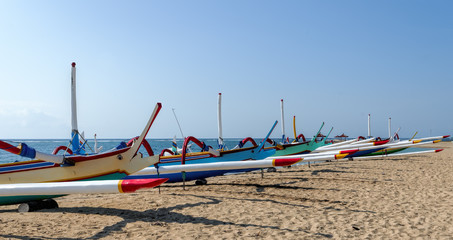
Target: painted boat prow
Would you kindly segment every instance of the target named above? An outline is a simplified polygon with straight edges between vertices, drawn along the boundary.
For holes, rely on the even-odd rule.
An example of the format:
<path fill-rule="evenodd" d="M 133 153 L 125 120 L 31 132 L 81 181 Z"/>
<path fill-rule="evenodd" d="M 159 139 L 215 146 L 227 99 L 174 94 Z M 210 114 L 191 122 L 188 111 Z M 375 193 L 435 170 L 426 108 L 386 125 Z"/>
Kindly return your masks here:
<path fill-rule="evenodd" d="M 151 156 L 145 157 L 141 154 L 136 154 L 141 143 L 148 132 L 161 107 L 161 103 L 158 103 L 139 139 L 132 147 L 126 147 L 92 155 L 80 155 L 64 156 L 64 158 L 70 162 L 75 163 L 71 166 L 66 166 L 55 163 L 39 160 L 34 160 L 12 163 L 0 164 L 0 184 L 31 183 L 59 182 L 78 181 L 108 180 L 119 179 L 136 172 L 159 161 L 159 156 Z M 48 196 L 43 194 L 38 196 L 4 196 L 0 197 L 0 205 L 21 203 L 30 201 L 56 197 L 59 196 Z"/>

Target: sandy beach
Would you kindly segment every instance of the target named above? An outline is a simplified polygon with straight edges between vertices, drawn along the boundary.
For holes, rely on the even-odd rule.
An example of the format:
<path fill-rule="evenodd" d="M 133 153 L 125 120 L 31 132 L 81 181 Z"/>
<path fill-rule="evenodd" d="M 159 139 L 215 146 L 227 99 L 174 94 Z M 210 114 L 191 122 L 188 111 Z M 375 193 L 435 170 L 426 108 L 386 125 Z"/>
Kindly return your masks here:
<path fill-rule="evenodd" d="M 439 153 L 348 161 L 342 161 L 280 169 L 274 173 L 265 173 L 262 179 L 260 172 L 211 178 L 206 186 L 196 186 L 190 181 L 184 191 L 181 184 L 165 184 L 159 189 L 152 189 L 130 194 L 107 194 L 71 195 L 56 199 L 61 208 L 27 213 L 17 213 L 17 205 L 0 206 L 0 238 L 13 239 L 186 239 L 321 239 L 329 238 L 340 239 L 453 239 L 453 150 L 451 141 L 432 146 L 446 149 Z"/>

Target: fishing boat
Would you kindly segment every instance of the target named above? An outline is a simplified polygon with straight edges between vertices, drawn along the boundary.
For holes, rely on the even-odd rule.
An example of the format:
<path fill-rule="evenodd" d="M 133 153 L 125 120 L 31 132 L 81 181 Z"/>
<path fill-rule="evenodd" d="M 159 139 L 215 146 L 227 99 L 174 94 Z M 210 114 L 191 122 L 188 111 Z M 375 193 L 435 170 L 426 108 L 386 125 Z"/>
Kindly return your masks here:
<path fill-rule="evenodd" d="M 324 126 L 324 121 L 315 136 L 309 141 L 306 140 L 304 135 L 302 134 L 297 135 L 296 132 L 295 115 L 293 119 L 294 141 L 290 142 L 288 136 L 287 138 L 285 133 L 284 114 L 284 103 L 282 98 L 281 103 L 282 139 L 281 143 L 279 144 L 274 143 L 272 147 L 276 148 L 276 153 L 272 156 L 279 156 L 296 155 L 300 154 L 309 153 L 320 147 L 327 145 L 332 143 L 326 141 L 331 132 L 333 127 L 326 136 L 321 136 L 321 131 Z"/>
<path fill-rule="evenodd" d="M 181 151 L 173 151 L 167 148 L 160 153 L 160 159 L 158 163 L 149 167 L 147 171 L 142 171 L 127 177 L 124 179 L 130 179 L 147 177 L 152 178 L 160 177 L 169 178 L 168 182 L 183 182 L 196 180 L 195 184 L 207 184 L 206 178 L 218 176 L 231 172 L 243 172 L 256 170 L 261 168 L 253 168 L 231 167 L 236 163 L 229 163 L 234 162 L 238 163 L 242 161 L 251 160 L 261 160 L 274 154 L 276 150 L 273 148 L 264 148 L 264 144 L 269 141 L 269 137 L 279 121 L 275 121 L 271 128 L 259 145 L 253 139 L 248 137 L 239 142 L 238 146 L 232 149 L 227 149 L 223 142 L 222 129 L 221 102 L 221 93 L 218 94 L 218 148 L 216 149 L 202 141 L 192 136 L 186 137 L 183 144 Z M 226 163 L 227 161 L 230 165 L 229 169 L 219 168 L 220 169 L 210 168 L 208 170 L 190 171 L 180 171 L 167 173 L 158 169 L 164 169 L 170 166 L 174 169 L 179 166 L 183 170 L 187 165 L 202 164 L 219 163 Z M 188 152 L 189 146 L 198 147 L 202 150 L 196 151 Z M 171 147 L 174 149 L 178 149 L 174 140 Z M 251 142 L 252 146 L 244 146 Z"/>
<path fill-rule="evenodd" d="M 134 174 L 134 176 L 170 176 L 173 174 L 180 175 L 182 171 L 187 174 L 195 172 L 220 171 L 228 172 L 235 171 L 242 169 L 254 169 L 289 166 L 307 163 L 312 164 L 334 160 L 351 159 L 359 159 L 368 158 L 368 153 L 382 149 L 392 147 L 402 147 L 406 148 L 418 146 L 425 144 L 438 143 L 439 139 L 432 141 L 418 141 L 393 143 L 383 147 L 384 143 L 376 145 L 372 143 L 365 146 L 356 145 L 352 144 L 343 148 L 350 148 L 352 149 L 341 149 L 317 152 L 313 153 L 275 157 L 273 156 L 261 160 L 249 161 L 210 162 L 206 163 L 168 165 L 164 165 L 153 167 L 149 167 Z M 393 156 L 408 155 L 424 153 L 436 153 L 441 151 L 444 149 L 428 149 L 409 153 L 389 154 L 384 156 Z M 436 139 L 438 137 L 425 138 L 428 140 Z M 356 147 L 353 150 L 351 147 Z"/>
<path fill-rule="evenodd" d="M 341 151 L 347 151 L 356 150 L 356 152 L 349 155 L 348 158 L 351 159 L 358 157 L 373 156 L 392 155 L 402 151 L 408 148 L 414 147 L 418 147 L 422 145 L 430 144 L 434 144 L 440 142 L 444 138 L 450 137 L 448 135 L 442 136 L 430 137 L 412 140 L 394 141 L 390 141 L 390 139 L 383 140 L 379 141 L 372 141 L 361 143 L 356 142 L 347 144 L 339 145 L 333 145 L 316 149 L 315 152 L 327 154 L 332 152 Z"/>
<path fill-rule="evenodd" d="M 159 162 L 149 167 L 156 169 L 155 174 L 150 172 L 141 172 L 125 177 L 125 179 L 145 178 L 154 178 L 158 177 L 169 178 L 168 182 L 182 182 L 196 180 L 196 184 L 207 184 L 206 178 L 223 175 L 223 174 L 234 171 L 239 172 L 252 171 L 260 168 L 231 168 L 227 170 L 223 169 L 213 169 L 187 172 L 183 171 L 170 173 L 160 172 L 159 169 L 163 167 L 174 166 L 179 166 L 199 164 L 217 163 L 222 162 L 237 162 L 249 160 L 258 160 L 263 159 L 275 153 L 275 149 L 264 149 L 264 144 L 274 129 L 278 121 L 276 121 L 260 145 L 254 145 L 249 147 L 230 149 L 219 149 L 215 150 L 202 141 L 192 136 L 187 137 L 184 142 L 181 153 L 167 156 L 163 156 L 165 152 L 172 154 L 174 153 L 165 149 L 161 152 Z M 192 143 L 202 149 L 198 152 L 186 152 L 190 143 Z"/>
<path fill-rule="evenodd" d="M 328 137 L 330 133 L 324 137 L 320 137 L 320 132 L 324 125 L 324 123 L 322 123 L 322 124 L 316 135 L 312 137 L 311 141 L 306 141 L 304 136 L 301 134 L 295 139 L 299 139 L 298 140 L 290 143 L 285 143 L 277 145 L 277 150 L 275 154 L 272 156 L 280 156 L 295 155 L 300 154 L 309 153 L 319 148 L 320 147 L 330 144 L 331 143 L 325 142 Z"/>
<path fill-rule="evenodd" d="M 37 183 L 45 183 L 60 182 L 64 186 L 66 182 L 79 181 L 88 181 L 117 180 L 140 170 L 159 161 L 159 156 L 152 155 L 145 157 L 139 151 L 140 146 L 142 145 L 149 130 L 162 107 L 161 103 L 157 103 L 147 123 L 140 136 L 136 138 L 128 145 L 123 142 L 114 149 L 100 153 L 87 153 L 84 148 L 86 141 L 80 142 L 80 136 L 77 126 L 77 119 L 75 89 L 75 63 L 72 63 L 71 83 L 72 133 L 70 144 L 72 149 L 66 146 L 61 146 L 56 148 L 53 154 L 49 154 L 41 152 L 24 143 L 20 143 L 19 146 L 15 146 L 5 141 L 0 141 L 0 149 L 32 160 L 23 161 L 11 163 L 0 164 L 0 205 L 24 203 L 57 197 L 67 193 L 61 192 L 54 195 L 52 191 L 48 191 L 43 188 Z M 166 179 L 155 179 L 151 181 L 142 182 L 142 187 L 154 187 L 166 181 Z M 18 195 L 14 192 L 14 184 L 21 184 L 27 188 Z M 121 187 L 121 183 L 117 183 L 117 188 Z M 57 154 L 63 149 L 64 154 Z M 74 188 L 75 186 L 70 187 L 68 184 L 68 189 Z M 140 181 L 137 181 L 136 184 L 140 185 Z"/>
<path fill-rule="evenodd" d="M 169 178 L 169 182 L 183 182 L 192 180 L 196 180 L 195 184 L 207 184 L 206 178 L 212 177 L 234 172 L 245 172 L 257 170 L 265 168 L 271 168 L 285 166 L 289 166 L 299 162 L 308 161 L 322 161 L 343 158 L 349 154 L 329 153 L 329 155 L 317 156 L 293 156 L 290 158 L 285 158 L 271 157 L 276 151 L 275 147 L 270 147 L 264 148 L 264 144 L 269 143 L 274 144 L 276 143 L 268 138 L 276 127 L 277 122 L 276 120 L 271 129 L 263 140 L 258 145 L 253 138 L 247 137 L 240 141 L 236 147 L 229 149 L 224 145 L 222 133 L 221 100 L 221 93 L 219 93 L 218 104 L 218 149 L 215 150 L 201 141 L 191 136 L 186 138 L 183 144 L 182 149 L 180 154 L 176 154 L 168 149 L 162 150 L 160 161 L 156 164 L 125 178 L 128 179 L 148 177 L 154 178 L 159 177 Z M 188 153 L 187 150 L 190 142 L 202 149 L 202 152 L 194 152 Z M 173 149 L 177 149 L 175 141 L 173 141 Z M 172 154 L 170 157 L 163 154 Z M 252 146 L 246 147 L 251 144 Z"/>
<path fill-rule="evenodd" d="M 371 137 L 371 117 L 368 113 L 368 138 L 363 137 L 361 136 L 356 139 L 356 141 L 348 142 L 342 142 L 318 148 L 317 150 L 318 152 L 322 151 L 343 149 L 359 147 L 363 149 L 368 148 L 368 153 L 364 151 L 359 152 L 354 155 L 349 156 L 350 158 L 372 156 L 392 155 L 405 150 L 409 148 L 432 143 L 436 143 L 440 142 L 443 138 L 448 138 L 450 135 L 437 136 L 415 139 L 417 132 L 408 140 L 400 140 L 399 135 L 400 127 L 392 136 L 391 131 L 391 118 L 388 119 L 388 138 L 383 140 L 380 138 L 375 138 Z M 368 146 L 377 146 L 371 148 Z"/>
<path fill-rule="evenodd" d="M 418 139 L 412 139 L 400 141 L 393 142 L 393 143 L 397 143 L 392 147 L 390 146 L 384 149 L 379 150 L 365 155 L 363 156 L 377 156 L 388 155 L 392 155 L 405 150 L 411 147 L 415 147 L 415 146 L 428 144 L 441 142 L 443 138 L 447 138 L 451 135 L 445 135 L 443 136 L 439 136 L 422 138 Z"/>

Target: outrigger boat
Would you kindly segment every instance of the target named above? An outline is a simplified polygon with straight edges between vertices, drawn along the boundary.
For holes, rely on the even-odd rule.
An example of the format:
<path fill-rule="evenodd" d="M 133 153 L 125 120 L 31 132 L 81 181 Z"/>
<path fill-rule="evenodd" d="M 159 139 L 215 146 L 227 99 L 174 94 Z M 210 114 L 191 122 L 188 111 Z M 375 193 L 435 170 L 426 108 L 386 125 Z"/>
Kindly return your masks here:
<path fill-rule="evenodd" d="M 186 138 L 183 145 L 181 154 L 176 154 L 168 149 L 164 149 L 161 154 L 160 162 L 125 178 L 128 179 L 150 177 L 162 177 L 169 178 L 169 182 L 183 182 L 192 180 L 196 180 L 196 184 L 207 184 L 206 178 L 217 176 L 233 172 L 245 172 L 257 170 L 265 168 L 271 168 L 281 166 L 289 166 L 296 163 L 304 161 L 319 161 L 337 159 L 344 157 L 349 154 L 333 153 L 329 155 L 319 156 L 294 156 L 291 158 L 280 159 L 276 157 L 269 157 L 275 154 L 276 149 L 274 147 L 264 148 L 266 142 L 274 143 L 269 138 L 277 123 L 276 121 L 266 136 L 259 145 L 250 137 L 243 139 L 235 148 L 228 150 L 224 144 L 222 135 L 221 112 L 221 93 L 219 93 L 218 103 L 218 128 L 219 132 L 218 143 L 219 148 L 216 150 L 195 138 L 191 136 Z M 188 142 L 192 142 L 200 147 L 203 151 L 197 152 L 187 153 Z M 243 147 L 248 143 L 252 144 L 252 147 Z M 173 149 L 177 148 L 175 141 L 173 141 Z M 165 153 L 172 154 L 172 156 L 164 156 Z"/>
<path fill-rule="evenodd" d="M 309 141 L 306 140 L 304 135 L 300 133 L 297 137 L 296 130 L 295 117 L 294 115 L 293 120 L 294 140 L 290 143 L 288 136 L 287 138 L 285 134 L 284 115 L 284 110 L 283 99 L 281 99 L 281 109 L 282 131 L 282 140 L 280 144 L 274 143 L 272 147 L 276 148 L 276 153 L 272 156 L 280 156 L 295 155 L 309 153 L 320 147 L 327 145 L 332 143 L 326 141 L 331 132 L 333 128 L 332 127 L 327 136 L 320 137 L 318 140 L 319 135 L 320 136 L 321 131 L 324 126 L 324 121 L 315 136 Z"/>
<path fill-rule="evenodd" d="M 304 136 L 301 134 L 296 138 L 297 140 L 293 142 L 289 143 L 285 143 L 276 145 L 277 152 L 272 156 L 279 156 L 296 155 L 300 154 L 309 153 L 319 148 L 320 147 L 325 146 L 329 144 L 326 140 L 330 134 L 332 130 L 332 128 L 329 133 L 329 134 L 323 137 L 320 137 L 319 141 L 318 138 L 320 135 L 321 129 L 323 128 L 324 124 L 323 122 L 322 124 L 316 135 L 312 137 L 311 141 L 306 141 Z M 302 140 L 302 142 L 298 141 Z"/>
<path fill-rule="evenodd" d="M 399 129 L 391 136 L 391 118 L 389 118 L 388 129 L 389 135 L 388 139 L 375 138 L 371 137 L 370 114 L 368 114 L 368 138 L 367 139 L 361 136 L 356 139 L 332 144 L 333 145 L 324 146 L 317 149 L 316 152 L 322 152 L 334 150 L 344 150 L 348 149 L 359 148 L 364 151 L 358 152 L 348 157 L 352 158 L 357 157 L 374 156 L 391 155 L 402 151 L 408 148 L 433 143 L 438 143 L 443 139 L 448 137 L 451 135 L 428 137 L 418 139 L 414 139 L 417 134 L 417 131 L 409 140 L 400 140 L 398 133 L 400 129 Z"/>
<path fill-rule="evenodd" d="M 192 136 L 186 137 L 183 144 L 181 152 L 177 151 L 176 141 L 173 141 L 173 151 L 167 148 L 160 153 L 160 158 L 159 162 L 149 167 L 145 170 L 124 178 L 126 179 L 163 177 L 169 179 L 168 182 L 183 182 L 196 180 L 196 184 L 207 184 L 206 178 L 217 176 L 233 171 L 240 171 L 242 172 L 255 170 L 257 168 L 236 168 L 220 169 L 211 168 L 207 170 L 193 171 L 187 171 L 183 170 L 169 173 L 159 169 L 164 169 L 171 165 L 174 168 L 179 166 L 182 170 L 186 165 L 233 162 L 238 162 L 248 160 L 258 160 L 263 159 L 275 153 L 275 148 L 265 149 L 264 145 L 273 131 L 277 124 L 277 120 L 259 146 L 250 138 L 246 138 L 238 144 L 242 147 L 227 149 L 224 145 L 222 135 L 221 112 L 221 93 L 219 93 L 218 103 L 218 127 L 219 133 L 218 142 L 219 148 L 215 149 L 204 142 Z M 198 152 L 188 152 L 189 147 L 192 143 L 197 146 L 202 150 Z M 243 147 L 248 141 L 254 144 L 250 147 Z M 146 148 L 149 154 L 152 155 L 152 149 Z M 153 171 L 151 169 L 157 169 Z"/>
<path fill-rule="evenodd" d="M 351 159 L 358 157 L 375 156 L 389 155 L 393 155 L 406 149 L 413 147 L 417 147 L 423 145 L 430 144 L 434 144 L 440 142 L 444 138 L 450 137 L 447 135 L 443 136 L 430 137 L 418 139 L 412 140 L 414 139 L 399 141 L 390 141 L 390 139 L 383 140 L 379 141 L 370 141 L 359 143 L 359 141 L 352 143 L 340 145 L 333 145 L 319 148 L 314 152 L 327 154 L 333 151 L 344 151 L 357 150 L 357 152 L 352 154 L 347 157 Z"/>
<path fill-rule="evenodd" d="M 164 165 L 160 165 L 146 168 L 128 177 L 128 178 L 141 177 L 155 177 L 164 176 L 170 178 L 170 181 L 179 182 L 183 181 L 180 177 L 182 172 L 187 174 L 192 173 L 196 174 L 205 173 L 215 173 L 219 172 L 222 174 L 230 172 L 236 172 L 240 170 L 252 171 L 265 168 L 289 166 L 307 163 L 316 163 L 342 159 L 344 158 L 349 159 L 353 156 L 360 156 L 368 152 L 369 149 L 365 148 L 361 149 L 356 147 L 356 149 L 340 150 L 334 150 L 326 152 L 312 153 L 296 155 L 282 156 L 275 157 L 273 156 L 260 160 L 250 161 L 209 162 L 205 163 L 186 164 Z M 372 146 L 367 148 L 374 148 L 374 152 L 377 147 Z M 172 175 L 177 177 L 172 179 Z"/>
<path fill-rule="evenodd" d="M 251 171 L 265 168 L 280 167 L 284 167 L 302 163 L 303 162 L 314 162 L 327 161 L 337 159 L 341 159 L 348 156 L 350 153 L 340 153 L 336 154 L 319 154 L 315 156 L 309 156 L 309 154 L 281 157 L 269 157 L 261 160 L 247 161 L 210 162 L 208 163 L 191 164 L 165 165 L 154 167 L 148 167 L 128 177 L 129 178 L 137 176 L 137 177 L 141 176 L 164 177 L 170 178 L 170 181 L 180 182 L 181 178 L 172 178 L 172 174 L 179 176 L 181 172 L 199 174 L 205 172 L 215 173 L 220 172 L 220 175 L 231 172 L 236 172 Z"/>
<path fill-rule="evenodd" d="M 72 150 L 65 146 L 57 147 L 53 154 L 42 153 L 23 143 L 16 147 L 4 141 L 0 141 L 0 149 L 34 160 L 0 164 L 0 205 L 25 203 L 58 197 L 65 194 L 86 192 L 90 188 L 99 193 L 108 192 L 128 192 L 132 189 L 156 187 L 168 179 L 150 179 L 131 181 L 117 181 L 119 179 L 136 172 L 159 161 L 159 156 L 152 155 L 145 157 L 138 151 L 162 106 L 157 103 L 151 116 L 141 134 L 128 145 L 124 143 L 109 151 L 99 153 L 87 154 L 84 149 L 86 141 L 80 145 L 76 114 L 75 91 L 75 63 L 72 63 L 72 138 L 70 142 Z M 97 180 L 92 183 L 68 183 L 74 181 L 92 181 Z M 50 184 L 58 182 L 59 190 Z M 64 154 L 57 154 L 61 150 L 65 150 Z M 116 182 L 106 181 L 104 180 L 117 180 Z M 99 188 L 94 188 L 95 184 Z"/>
<path fill-rule="evenodd" d="M 183 170 L 178 172 L 167 173 L 159 171 L 159 169 L 169 166 L 181 166 L 198 164 L 203 164 L 224 162 L 238 162 L 248 160 L 258 160 L 263 159 L 275 153 L 275 149 L 264 149 L 264 144 L 267 140 L 278 122 L 276 121 L 260 145 L 254 145 L 250 147 L 231 149 L 232 150 L 222 149 L 214 150 L 212 147 L 192 136 L 186 138 L 182 147 L 182 151 L 179 155 L 165 148 L 161 153 L 159 162 L 146 169 L 156 169 L 155 173 L 148 171 L 142 171 L 127 177 L 125 179 L 164 177 L 169 179 L 168 182 L 182 182 L 196 180 L 196 184 L 207 184 L 206 178 L 223 175 L 224 174 L 233 171 L 251 171 L 257 168 L 250 169 L 230 168 L 227 170 L 221 168 L 219 169 L 213 169 L 187 172 Z M 187 152 L 188 146 L 192 142 L 202 149 L 200 152 Z M 174 154 L 168 156 L 164 156 L 164 153 Z"/>
<path fill-rule="evenodd" d="M 381 145 L 370 145 L 372 146 L 358 147 L 353 149 L 333 150 L 321 152 L 287 156 L 269 157 L 261 160 L 249 161 L 212 162 L 208 163 L 190 164 L 167 165 L 163 165 L 156 167 L 149 167 L 134 174 L 130 177 L 149 176 L 157 177 L 160 176 L 171 176 L 171 174 L 179 175 L 183 172 L 188 173 L 208 171 L 222 171 L 226 172 L 237 171 L 243 169 L 250 171 L 264 168 L 289 166 L 303 164 L 314 164 L 328 161 L 346 159 L 361 159 L 368 158 L 367 153 L 371 151 L 375 151 L 382 148 Z M 436 140 L 432 141 L 427 141 L 423 142 L 417 141 L 397 143 L 393 143 L 392 146 L 398 145 L 406 148 L 410 147 L 439 142 L 441 140 Z M 444 149 L 431 149 L 414 152 L 406 153 L 389 154 L 384 156 L 394 156 L 409 155 L 425 153 L 436 153 L 441 151 Z M 427 138 L 428 140 L 436 138 L 435 136 L 431 138 Z M 374 158 L 379 156 L 370 156 Z"/>
<path fill-rule="evenodd" d="M 185 138 L 181 151 L 179 152 L 174 140 L 172 146 L 173 151 L 169 149 L 164 149 L 160 154 L 160 161 L 144 170 L 125 178 L 130 179 L 148 177 L 152 178 L 159 177 L 169 178 L 168 182 L 182 182 L 196 180 L 196 184 L 207 184 L 206 178 L 217 176 L 233 171 L 237 172 L 239 171 L 244 172 L 259 169 L 259 167 L 254 167 L 243 168 L 244 164 L 234 165 L 246 160 L 258 160 L 263 159 L 275 153 L 275 148 L 264 148 L 265 141 L 269 141 L 269 137 L 278 122 L 276 121 L 273 125 L 261 144 L 257 145 L 253 139 L 249 137 L 239 142 L 238 146 L 232 149 L 227 149 L 224 144 L 222 135 L 221 106 L 221 93 L 219 93 L 218 102 L 218 129 L 219 133 L 218 142 L 218 149 L 213 149 L 212 147 L 192 136 Z M 187 152 L 191 142 L 202 149 L 198 152 Z M 198 171 L 186 171 L 187 166 L 192 166 L 197 164 Z M 209 166 L 213 163 L 217 163 L 213 166 L 223 165 L 225 167 L 215 168 Z M 181 169 L 172 172 L 164 171 L 169 167 L 172 169 Z M 243 147 L 248 141 L 254 145 L 250 147 Z M 204 165 L 208 168 L 200 167 Z M 149 147 L 147 150 L 152 151 Z M 258 166 L 259 163 L 254 165 Z"/>
<path fill-rule="evenodd" d="M 444 136 L 439 136 L 422 138 L 413 140 L 413 139 L 398 141 L 393 142 L 394 145 L 392 147 L 392 143 L 389 143 L 388 147 L 385 148 L 365 155 L 363 156 L 373 156 L 392 155 L 398 153 L 411 147 L 428 144 L 441 142 L 442 140 L 443 139 L 448 137 L 451 135 L 446 135 Z M 420 151 L 423 152 L 425 151 Z"/>

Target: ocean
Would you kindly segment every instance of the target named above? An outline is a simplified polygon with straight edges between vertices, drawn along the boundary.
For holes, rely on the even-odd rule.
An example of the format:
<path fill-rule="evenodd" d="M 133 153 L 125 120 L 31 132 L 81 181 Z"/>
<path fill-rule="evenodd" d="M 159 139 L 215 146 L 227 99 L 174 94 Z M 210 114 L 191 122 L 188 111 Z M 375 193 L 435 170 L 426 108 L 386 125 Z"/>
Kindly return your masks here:
<path fill-rule="evenodd" d="M 20 143 L 24 143 L 40 152 L 51 154 L 56 147 L 69 145 L 69 139 L 23 139 L 5 140 L 1 139 L 14 146 L 16 146 Z M 163 149 L 172 147 L 172 139 L 147 139 L 151 146 L 155 154 L 159 154 Z M 98 147 L 102 146 L 102 152 L 112 149 L 119 145 L 121 141 L 129 142 L 129 139 L 97 139 Z M 0 163 L 8 163 L 18 161 L 30 160 L 30 159 L 19 156 L 0 149 Z M 242 139 L 240 138 L 230 138 L 224 139 L 224 143 L 228 149 L 234 148 Z M 199 140 L 205 142 L 208 146 L 212 146 L 215 150 L 218 147 L 217 138 L 200 138 Z M 88 146 L 85 150 L 89 153 L 92 152 L 89 148 L 94 149 L 94 139 L 88 139 Z M 178 147 L 181 148 L 183 144 L 183 139 L 176 139 Z M 146 150 L 142 146 L 139 151 L 146 155 Z M 194 144 L 193 145 L 194 150 L 199 150 L 198 146 Z M 246 146 L 252 146 L 251 143 L 247 143 Z M 262 140 L 254 139 L 258 143 Z M 62 154 L 63 150 L 58 153 Z"/>

